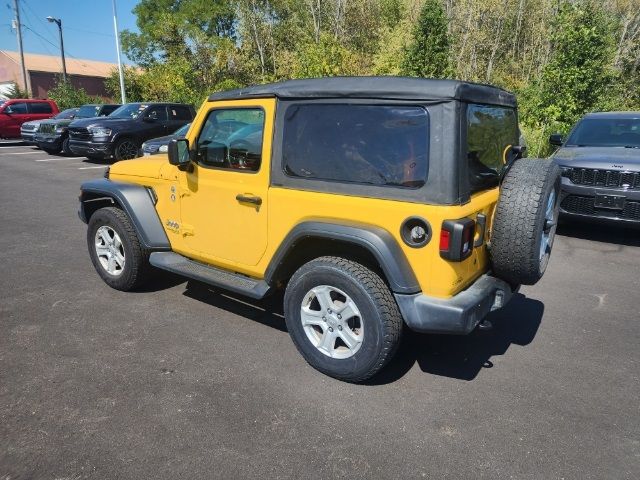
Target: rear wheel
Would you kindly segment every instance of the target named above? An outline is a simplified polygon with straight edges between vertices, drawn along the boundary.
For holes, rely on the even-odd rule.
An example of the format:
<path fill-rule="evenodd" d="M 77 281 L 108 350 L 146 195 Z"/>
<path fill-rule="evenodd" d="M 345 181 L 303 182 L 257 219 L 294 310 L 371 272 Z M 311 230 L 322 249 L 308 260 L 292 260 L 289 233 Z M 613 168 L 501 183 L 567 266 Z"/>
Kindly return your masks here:
<path fill-rule="evenodd" d="M 516 161 L 503 180 L 493 223 L 490 251 L 494 273 L 499 277 L 513 284 L 533 285 L 543 276 L 548 264 L 556 232 L 559 210 L 560 182 L 560 170 L 553 160 L 532 159 L 527 158 Z"/>
<path fill-rule="evenodd" d="M 403 322 L 396 303 L 388 287 L 376 273 L 358 263 L 338 257 L 321 257 L 302 266 L 290 280 L 285 293 L 285 317 L 289 333 L 298 350 L 311 366 L 326 374 L 345 381 L 360 382 L 370 378 L 386 365 L 393 356 L 399 344 Z"/>
<path fill-rule="evenodd" d="M 64 155 L 71 156 L 73 155 L 72 151 L 70 150 L 69 143 L 69 139 L 68 137 L 64 139 L 62 143 L 62 152 Z"/>

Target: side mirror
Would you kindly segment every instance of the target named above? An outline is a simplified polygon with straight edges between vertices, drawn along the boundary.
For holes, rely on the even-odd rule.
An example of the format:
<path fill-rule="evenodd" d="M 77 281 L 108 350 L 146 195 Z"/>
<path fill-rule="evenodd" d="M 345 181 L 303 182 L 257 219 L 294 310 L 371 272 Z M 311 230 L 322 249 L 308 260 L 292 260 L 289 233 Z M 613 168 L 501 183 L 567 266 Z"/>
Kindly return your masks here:
<path fill-rule="evenodd" d="M 2 113 L 4 113 L 8 115 L 11 115 L 13 112 L 11 108 L 11 106 L 7 106 Z"/>
<path fill-rule="evenodd" d="M 171 165 L 182 166 L 186 165 L 190 162 L 189 141 L 185 138 L 180 138 L 176 139 L 173 139 L 169 142 L 168 147 L 168 152 L 169 162 Z"/>
<path fill-rule="evenodd" d="M 551 134 L 549 138 L 549 143 L 554 146 L 562 146 L 563 142 L 563 138 L 562 134 Z"/>

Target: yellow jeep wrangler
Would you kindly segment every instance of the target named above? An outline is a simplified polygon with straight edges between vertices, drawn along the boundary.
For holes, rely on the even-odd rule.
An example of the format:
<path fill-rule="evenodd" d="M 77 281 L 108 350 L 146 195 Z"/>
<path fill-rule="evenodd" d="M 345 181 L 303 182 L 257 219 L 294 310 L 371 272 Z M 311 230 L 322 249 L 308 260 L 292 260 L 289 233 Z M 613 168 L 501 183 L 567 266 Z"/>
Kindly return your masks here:
<path fill-rule="evenodd" d="M 404 325 L 419 332 L 467 334 L 479 325 L 488 313 L 505 305 L 520 284 L 535 284 L 545 272 L 554 239 L 560 183 L 559 168 L 547 160 L 522 158 L 515 97 L 501 88 L 458 81 L 384 77 L 341 78 L 298 80 L 215 93 L 204 103 L 185 137 L 171 141 L 167 155 L 117 162 L 102 179 L 82 184 L 79 215 L 88 226 L 88 247 L 92 262 L 101 278 L 112 288 L 132 291 L 159 268 L 258 300 L 284 288 L 284 311 L 288 331 L 301 354 L 313 367 L 336 378 L 356 382 L 370 378 L 391 359 L 399 343 Z"/>

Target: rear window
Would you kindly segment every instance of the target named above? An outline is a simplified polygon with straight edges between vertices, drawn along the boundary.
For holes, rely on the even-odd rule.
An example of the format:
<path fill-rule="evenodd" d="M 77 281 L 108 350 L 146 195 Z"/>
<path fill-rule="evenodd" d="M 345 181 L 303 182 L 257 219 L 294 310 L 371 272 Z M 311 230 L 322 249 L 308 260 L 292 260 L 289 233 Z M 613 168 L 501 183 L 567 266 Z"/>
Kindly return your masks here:
<path fill-rule="evenodd" d="M 423 107 L 413 106 L 319 104 L 291 105 L 286 111 L 283 144 L 283 169 L 288 176 L 330 181 L 410 188 L 419 188 L 425 184 L 428 167 L 428 137 L 429 129 L 427 112 Z"/>
<path fill-rule="evenodd" d="M 45 102 L 30 102 L 29 105 L 30 112 L 36 114 L 49 114 L 53 112 L 52 108 L 50 103 Z"/>
<path fill-rule="evenodd" d="M 510 108 L 475 104 L 470 104 L 467 108 L 467 157 L 469 172 L 469 182 L 472 191 L 477 191 L 495 186 L 499 183 L 499 176 L 504 165 L 504 153 L 506 148 L 511 145 L 518 145 L 519 137 L 516 111 Z"/>
<path fill-rule="evenodd" d="M 189 108 L 184 106 L 177 106 L 169 106 L 169 112 L 170 120 L 178 121 L 183 120 L 188 121 L 192 120 L 192 116 L 191 112 Z"/>

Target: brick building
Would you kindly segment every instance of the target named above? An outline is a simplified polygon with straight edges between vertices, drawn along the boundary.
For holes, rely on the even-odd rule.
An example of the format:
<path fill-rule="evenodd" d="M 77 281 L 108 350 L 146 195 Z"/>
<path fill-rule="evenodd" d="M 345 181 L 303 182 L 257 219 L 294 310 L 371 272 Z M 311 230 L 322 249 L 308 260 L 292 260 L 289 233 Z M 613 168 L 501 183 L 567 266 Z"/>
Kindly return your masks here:
<path fill-rule="evenodd" d="M 0 50 L 0 96 L 6 88 L 15 83 L 22 89 L 28 89 L 33 98 L 46 98 L 49 90 L 55 85 L 58 77 L 62 75 L 61 57 L 46 55 L 24 53 L 28 86 L 23 85 L 19 52 Z M 109 98 L 105 85 L 105 80 L 118 65 L 111 63 L 89 60 L 66 58 L 66 66 L 68 78 L 75 87 L 82 88 L 90 95 L 96 95 Z"/>

